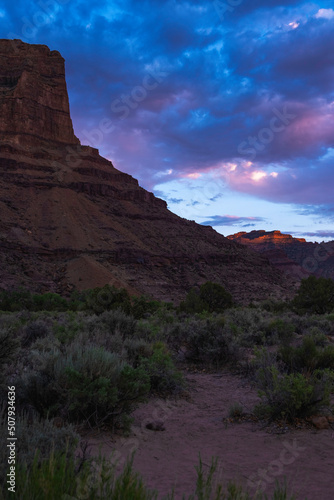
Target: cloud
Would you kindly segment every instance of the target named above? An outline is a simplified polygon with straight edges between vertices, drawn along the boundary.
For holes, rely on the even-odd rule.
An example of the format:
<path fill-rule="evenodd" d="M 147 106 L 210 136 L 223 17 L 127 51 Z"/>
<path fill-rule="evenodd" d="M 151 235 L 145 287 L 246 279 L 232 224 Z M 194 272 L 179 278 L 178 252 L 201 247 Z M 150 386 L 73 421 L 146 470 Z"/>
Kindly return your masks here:
<path fill-rule="evenodd" d="M 325 157 L 334 143 L 334 51 L 328 49 L 334 45 L 333 15 L 332 2 L 326 1 L 311 3 L 299 0 L 283 0 L 242 2 L 221 20 L 212 2 L 201 0 L 182 0 L 175 2 L 121 0 L 93 0 L 88 4 L 83 0 L 49 2 L 51 12 L 47 23 L 38 22 L 43 3 L 4 0 L 0 12 L 4 12 L 7 21 L 1 25 L 1 36 L 8 37 L 11 33 L 27 42 L 42 43 L 60 51 L 65 58 L 69 96 L 75 131 L 83 143 L 98 146 L 102 155 L 111 159 L 116 167 L 135 176 L 143 186 L 151 190 L 157 184 L 196 176 L 205 183 L 204 174 L 208 172 L 236 192 L 275 202 L 318 206 L 331 204 L 334 181 L 333 157 Z M 206 201 L 216 202 L 222 194 L 206 195 Z M 182 194 L 168 200 L 172 203 L 181 203 Z M 241 218 L 240 223 L 252 223 Z M 286 115 L 295 117 L 288 121 Z"/>
<path fill-rule="evenodd" d="M 334 18 L 334 10 L 332 9 L 319 9 L 315 16 L 317 18 L 324 18 L 330 20 Z"/>
<path fill-rule="evenodd" d="M 180 198 L 167 198 L 167 201 L 168 203 L 179 204 L 185 201 L 184 199 Z"/>
<path fill-rule="evenodd" d="M 247 227 L 250 225 L 254 226 L 254 222 L 263 222 L 267 219 L 260 217 L 242 217 L 226 215 L 222 216 L 218 215 L 211 216 L 207 221 L 201 223 L 202 225 L 219 226 L 238 226 L 244 222 L 250 222 L 252 223 L 241 227 Z"/>
<path fill-rule="evenodd" d="M 330 230 L 326 231 L 324 230 L 320 230 L 322 231 L 311 232 L 307 232 L 303 233 L 304 235 L 305 236 L 321 238 L 330 238 L 334 239 L 334 231 Z"/>

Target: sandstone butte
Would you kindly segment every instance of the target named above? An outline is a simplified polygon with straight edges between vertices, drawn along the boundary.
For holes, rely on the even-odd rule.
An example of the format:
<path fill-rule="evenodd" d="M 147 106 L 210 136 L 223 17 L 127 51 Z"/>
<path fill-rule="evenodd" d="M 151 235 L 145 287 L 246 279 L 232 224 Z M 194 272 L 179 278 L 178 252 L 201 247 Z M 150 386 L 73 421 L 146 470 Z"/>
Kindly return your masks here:
<path fill-rule="evenodd" d="M 289 295 L 291 283 L 262 256 L 243 245 L 229 240 L 212 229 L 184 219 L 170 212 L 165 202 L 139 186 L 136 179 L 116 169 L 110 161 L 101 157 L 96 149 L 81 145 L 73 130 L 66 84 L 64 60 L 58 51 L 51 51 L 46 45 L 30 45 L 17 40 L 4 40 L 0 41 L 0 105 L 0 288 L 7 289 L 22 286 L 37 292 L 51 291 L 66 294 L 75 289 L 85 289 L 109 284 L 124 287 L 132 294 L 146 294 L 159 299 L 177 301 L 183 298 L 188 290 L 209 280 L 223 284 L 239 302 Z"/>
<path fill-rule="evenodd" d="M 282 234 L 279 230 L 267 232 L 263 230 L 255 230 L 250 232 L 241 232 L 228 236 L 229 239 L 247 246 L 267 257 L 269 261 L 279 269 L 294 278 L 297 279 L 305 278 L 311 274 L 320 277 L 330 278 L 334 279 L 334 241 L 319 243 L 308 242 L 302 238 L 295 238 L 288 234 Z"/>

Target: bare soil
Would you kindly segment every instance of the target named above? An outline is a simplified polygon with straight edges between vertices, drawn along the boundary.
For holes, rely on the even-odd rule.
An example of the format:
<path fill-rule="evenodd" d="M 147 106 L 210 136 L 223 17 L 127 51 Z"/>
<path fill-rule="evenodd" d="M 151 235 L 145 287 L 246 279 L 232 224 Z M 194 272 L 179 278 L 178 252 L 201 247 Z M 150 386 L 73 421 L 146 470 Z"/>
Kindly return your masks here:
<path fill-rule="evenodd" d="M 160 499 L 174 488 L 176 500 L 182 499 L 182 493 L 193 494 L 196 481 L 196 469 L 200 453 L 205 471 L 209 469 L 212 457 L 218 457 L 218 466 L 215 480 L 224 483 L 233 480 L 248 488 L 253 496 L 259 487 L 268 495 L 273 491 L 275 480 L 282 481 L 286 478 L 289 492 L 294 492 L 298 500 L 334 500 L 334 429 L 319 430 L 312 428 L 264 427 L 257 421 L 228 422 L 230 406 L 234 403 L 241 403 L 245 411 L 250 411 L 258 400 L 257 393 L 246 380 L 228 373 L 219 374 L 193 373 L 187 375 L 189 398 L 174 400 L 154 399 L 137 409 L 134 415 L 135 420 L 129 437 L 115 437 L 107 432 L 89 433 L 88 438 L 91 454 L 97 454 L 99 449 L 103 455 L 108 456 L 112 453 L 122 463 L 135 450 L 134 469 L 141 473 L 148 487 L 158 490 Z M 166 430 L 148 430 L 146 424 L 158 421 Z"/>

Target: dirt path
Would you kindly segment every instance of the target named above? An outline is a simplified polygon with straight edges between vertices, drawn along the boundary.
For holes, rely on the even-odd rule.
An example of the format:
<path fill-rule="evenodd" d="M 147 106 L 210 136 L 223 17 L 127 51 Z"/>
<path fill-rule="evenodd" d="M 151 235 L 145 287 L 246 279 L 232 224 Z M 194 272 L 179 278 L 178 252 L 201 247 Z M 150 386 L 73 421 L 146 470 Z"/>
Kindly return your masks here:
<path fill-rule="evenodd" d="M 290 430 L 283 434 L 271 434 L 256 423 L 225 424 L 222 419 L 228 416 L 231 403 L 240 402 L 246 410 L 252 408 L 258 399 L 256 393 L 245 380 L 230 374 L 224 374 L 220 376 L 209 374 L 188 374 L 190 400 L 168 401 L 159 400 L 152 401 L 138 409 L 134 415 L 135 419 L 131 434 L 128 438 L 111 438 L 106 434 L 90 435 L 89 440 L 91 453 L 96 453 L 99 447 L 104 455 L 109 456 L 112 450 L 116 450 L 116 455 L 122 462 L 135 449 L 134 468 L 144 476 L 146 485 L 159 491 L 161 495 L 169 493 L 174 485 L 177 500 L 182 499 L 182 493 L 193 493 L 196 479 L 196 472 L 194 466 L 198 464 L 199 452 L 207 470 L 213 456 L 218 457 L 217 479 L 224 482 L 233 479 L 248 487 L 253 494 L 260 482 L 263 490 L 268 494 L 272 492 L 275 479 L 281 480 L 286 476 L 289 490 L 294 492 L 299 500 L 334 500 L 334 430 Z M 165 431 L 154 431 L 146 429 L 146 423 L 162 419 L 165 427 Z"/>

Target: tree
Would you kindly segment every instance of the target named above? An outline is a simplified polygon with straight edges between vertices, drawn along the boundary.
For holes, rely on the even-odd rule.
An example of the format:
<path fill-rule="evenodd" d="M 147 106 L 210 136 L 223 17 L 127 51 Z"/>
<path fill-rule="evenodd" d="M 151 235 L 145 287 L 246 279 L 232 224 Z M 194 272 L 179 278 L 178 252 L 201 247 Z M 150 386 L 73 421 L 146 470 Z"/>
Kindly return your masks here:
<path fill-rule="evenodd" d="M 97 288 L 87 291 L 86 300 L 86 309 L 90 310 L 96 314 L 100 314 L 105 311 L 119 309 L 123 310 L 125 313 L 129 314 L 131 311 L 131 307 L 130 298 L 128 292 L 123 288 L 117 288 L 108 284 L 101 288 Z"/>
<path fill-rule="evenodd" d="M 307 278 L 302 280 L 300 287 L 295 297 L 292 302 L 293 306 L 300 312 L 308 312 L 318 314 L 325 314 L 333 311 L 334 307 L 334 281 L 329 278 L 327 279 L 323 277 L 317 278 L 314 276 L 310 276 Z"/>
<path fill-rule="evenodd" d="M 214 312 L 220 313 L 233 305 L 232 295 L 222 286 L 216 283 L 206 282 L 205 284 L 201 285 L 199 291 L 193 288 L 189 292 L 186 297 L 185 301 L 180 304 L 180 310 L 190 313 L 200 313 L 206 311 L 211 313 Z"/>

